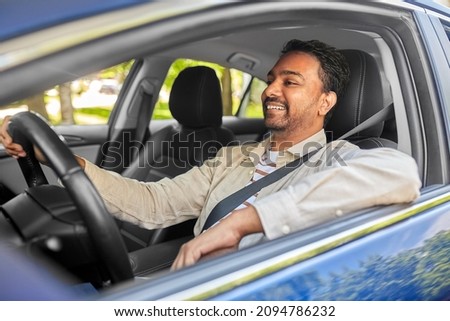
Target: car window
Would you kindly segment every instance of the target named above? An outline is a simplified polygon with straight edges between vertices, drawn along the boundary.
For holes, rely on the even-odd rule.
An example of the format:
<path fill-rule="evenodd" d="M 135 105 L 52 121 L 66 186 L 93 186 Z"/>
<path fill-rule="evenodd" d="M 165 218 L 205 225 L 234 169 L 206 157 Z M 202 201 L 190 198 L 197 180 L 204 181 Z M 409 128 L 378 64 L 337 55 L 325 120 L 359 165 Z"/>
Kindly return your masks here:
<path fill-rule="evenodd" d="M 7 115 L 12 115 L 24 111 L 33 111 L 38 113 L 48 120 L 53 125 L 95 125 L 107 123 L 123 83 L 132 65 L 133 61 L 129 61 L 77 79 L 71 82 L 58 85 L 35 95 L 4 106 L 0 106 L 0 122 Z"/>
<path fill-rule="evenodd" d="M 159 98 L 155 106 L 152 119 L 171 119 L 172 116 L 168 107 L 170 91 L 174 81 L 178 74 L 184 69 L 188 67 L 199 66 L 207 66 L 213 68 L 216 72 L 221 84 L 222 90 L 223 113 L 225 116 L 232 115 L 236 115 L 241 117 L 254 118 L 263 118 L 260 99 L 261 93 L 265 86 L 264 82 L 246 73 L 236 69 L 230 69 L 217 64 L 189 59 L 177 59 L 170 67 L 165 80 L 159 94 Z"/>
<path fill-rule="evenodd" d="M 240 103 L 239 110 L 237 111 L 237 115 L 242 117 L 249 118 L 263 118 L 263 114 L 261 102 L 261 95 L 264 89 L 267 87 L 266 82 L 254 77 L 252 77 L 248 83 L 246 87 L 246 91 Z"/>

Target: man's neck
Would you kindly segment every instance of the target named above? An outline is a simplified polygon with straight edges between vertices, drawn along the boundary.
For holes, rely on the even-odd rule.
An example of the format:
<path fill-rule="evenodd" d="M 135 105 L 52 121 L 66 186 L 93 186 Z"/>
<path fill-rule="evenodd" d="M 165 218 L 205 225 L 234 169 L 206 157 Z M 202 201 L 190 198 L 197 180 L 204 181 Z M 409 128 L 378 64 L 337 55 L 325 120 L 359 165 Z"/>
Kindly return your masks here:
<path fill-rule="evenodd" d="M 273 131 L 271 137 L 270 147 L 272 151 L 282 151 L 286 150 L 295 145 L 307 139 L 315 134 L 321 130 L 322 128 L 318 130 L 305 132 L 295 135 L 283 132 L 277 131 Z"/>

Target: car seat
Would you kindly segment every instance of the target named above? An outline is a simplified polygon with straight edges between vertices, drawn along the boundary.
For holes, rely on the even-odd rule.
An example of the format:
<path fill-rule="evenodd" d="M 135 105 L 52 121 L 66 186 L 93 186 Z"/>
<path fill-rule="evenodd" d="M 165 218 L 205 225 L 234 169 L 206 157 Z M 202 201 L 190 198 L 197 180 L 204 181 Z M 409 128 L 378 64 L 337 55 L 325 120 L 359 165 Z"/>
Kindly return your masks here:
<path fill-rule="evenodd" d="M 389 83 L 384 78 L 379 69 L 375 58 L 366 52 L 358 50 L 340 50 L 349 63 L 350 71 L 350 79 L 343 95 L 338 100 L 331 117 L 325 126 L 325 129 L 329 140 L 335 140 L 363 122 L 384 108 L 392 104 L 392 100 Z M 388 120 L 384 120 L 373 125 L 347 138 L 351 142 L 356 144 L 362 148 L 386 147 L 397 148 L 397 143 L 391 139 L 395 139 L 396 135 L 395 123 L 389 120 L 389 126 L 385 126 Z M 389 139 L 383 137 L 391 137 Z"/>
<path fill-rule="evenodd" d="M 123 176 L 137 179 L 143 181 L 156 181 L 164 177 L 174 177 L 185 172 L 194 166 L 200 166 L 206 159 L 214 157 L 220 147 L 235 143 L 235 137 L 232 131 L 222 126 L 222 117 L 223 113 L 220 82 L 213 69 L 204 66 L 188 67 L 180 72 L 173 85 L 169 99 L 169 109 L 173 117 L 178 122 L 174 125 L 170 125 L 153 134 L 140 151 L 138 157 L 122 172 Z"/>
<path fill-rule="evenodd" d="M 138 157 L 122 172 L 123 176 L 148 182 L 155 181 L 165 177 L 174 177 L 187 171 L 195 166 L 199 166 L 206 160 L 215 156 L 218 150 L 223 146 L 235 143 L 235 137 L 232 131 L 222 126 L 222 118 L 223 112 L 220 82 L 212 68 L 201 66 L 187 68 L 180 72 L 172 87 L 169 99 L 169 108 L 177 124 L 168 126 L 155 133 L 140 151 Z M 119 227 L 129 250 L 134 250 L 191 233 L 194 225 L 194 220 L 171 227 L 150 231 L 127 222 L 118 221 Z"/>

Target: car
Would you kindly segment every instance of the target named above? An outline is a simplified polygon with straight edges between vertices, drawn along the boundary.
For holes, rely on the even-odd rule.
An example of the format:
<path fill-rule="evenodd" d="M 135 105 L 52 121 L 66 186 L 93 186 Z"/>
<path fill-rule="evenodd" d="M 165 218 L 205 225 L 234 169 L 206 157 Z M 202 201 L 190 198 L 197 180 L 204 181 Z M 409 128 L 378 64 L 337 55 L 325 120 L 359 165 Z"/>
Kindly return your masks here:
<path fill-rule="evenodd" d="M 18 162 L 0 148 L 1 234 L 0 300 L 52 300 L 56 299 L 125 300 L 450 300 L 450 11 L 448 7 L 429 1 L 295 1 L 290 2 L 222 1 L 64 1 L 64 5 L 54 0 L 28 2 L 26 9 L 20 1 L 2 1 L 0 25 L 0 115 L 13 114 L 12 131 L 27 146 L 31 142 L 39 146 L 47 156 L 51 167 L 40 166 L 33 157 Z M 420 197 L 412 203 L 368 208 L 288 235 L 175 271 L 168 270 L 181 244 L 192 237 L 192 220 L 152 232 L 112 218 L 92 184 L 78 166 L 72 154 L 80 155 L 104 168 L 128 177 L 149 181 L 175 176 L 212 157 L 222 145 L 260 141 L 266 133 L 258 100 L 268 72 L 278 57 L 283 44 L 294 38 L 305 40 L 318 39 L 335 47 L 343 53 L 351 65 L 352 79 L 339 113 L 335 113 L 326 128 L 330 139 L 335 139 L 357 127 L 357 133 L 346 138 L 364 148 L 391 147 L 412 156 L 417 163 L 423 186 Z M 221 80 L 222 92 L 217 97 L 210 91 L 205 95 L 221 107 L 220 126 L 190 118 L 198 111 L 202 118 L 213 112 L 191 103 L 173 87 L 181 67 L 203 66 Z M 63 84 L 88 84 L 98 78 L 118 81 L 120 90 L 113 105 L 107 108 L 97 102 L 85 108 L 73 108 L 72 124 L 62 122 L 63 103 L 55 100 L 55 88 L 62 94 Z M 207 137 L 195 151 L 202 154 L 179 156 L 183 148 L 201 140 L 197 126 L 213 127 L 219 144 Z M 190 121 L 181 122 L 169 112 L 172 96 L 176 96 Z M 47 103 L 47 120 L 32 112 L 30 97 L 37 97 Z M 195 86 L 199 82 L 189 79 L 184 86 Z M 163 152 L 172 147 L 176 155 Z"/>

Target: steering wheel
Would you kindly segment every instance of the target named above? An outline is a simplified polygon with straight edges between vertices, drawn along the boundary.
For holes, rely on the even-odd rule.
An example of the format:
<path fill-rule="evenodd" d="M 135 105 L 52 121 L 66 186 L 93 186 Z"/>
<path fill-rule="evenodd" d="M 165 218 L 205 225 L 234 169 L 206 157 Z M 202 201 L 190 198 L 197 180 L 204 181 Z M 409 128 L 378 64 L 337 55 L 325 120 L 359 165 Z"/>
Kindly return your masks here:
<path fill-rule="evenodd" d="M 45 176 L 33 152 L 33 145 L 38 147 L 67 190 L 75 205 L 79 209 L 80 215 L 84 222 L 95 249 L 97 253 L 109 272 L 112 283 L 116 283 L 134 278 L 126 248 L 114 220 L 107 210 L 99 194 L 78 163 L 72 153 L 53 130 L 38 116 L 29 112 L 22 112 L 13 116 L 8 126 L 8 130 L 14 141 L 22 145 L 27 153 L 27 157 L 19 162 L 28 185 L 33 186 L 48 184 Z"/>

